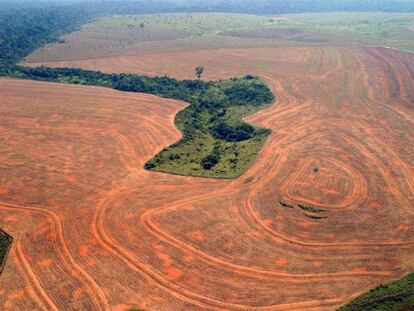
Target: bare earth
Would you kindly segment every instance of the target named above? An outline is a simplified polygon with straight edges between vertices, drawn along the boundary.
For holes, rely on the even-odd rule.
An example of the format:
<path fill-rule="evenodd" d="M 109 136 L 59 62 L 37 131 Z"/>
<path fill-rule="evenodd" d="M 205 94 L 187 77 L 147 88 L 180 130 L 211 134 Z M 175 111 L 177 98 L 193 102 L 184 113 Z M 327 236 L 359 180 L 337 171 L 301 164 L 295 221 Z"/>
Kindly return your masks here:
<path fill-rule="evenodd" d="M 0 281 L 0 308 L 4 310 L 124 310 L 131 306 L 150 310 L 333 310 L 371 287 L 414 271 L 414 55 L 383 48 L 262 48 L 187 52 L 107 58 L 53 64 L 110 71 L 173 75 L 182 78 L 191 76 L 195 65 L 205 65 L 207 78 L 217 79 L 236 75 L 257 74 L 267 80 L 277 97 L 277 104 L 250 117 L 248 121 L 274 130 L 253 167 L 237 180 L 219 180 L 176 176 L 144 171 L 143 164 L 162 148 L 178 139 L 179 135 L 173 124 L 174 114 L 186 104 L 142 94 L 125 93 L 100 88 L 0 79 L 0 164 L 0 227 L 16 237 Z M 316 206 L 325 210 L 323 219 L 311 219 L 302 209 L 281 207 L 279 200 Z"/>

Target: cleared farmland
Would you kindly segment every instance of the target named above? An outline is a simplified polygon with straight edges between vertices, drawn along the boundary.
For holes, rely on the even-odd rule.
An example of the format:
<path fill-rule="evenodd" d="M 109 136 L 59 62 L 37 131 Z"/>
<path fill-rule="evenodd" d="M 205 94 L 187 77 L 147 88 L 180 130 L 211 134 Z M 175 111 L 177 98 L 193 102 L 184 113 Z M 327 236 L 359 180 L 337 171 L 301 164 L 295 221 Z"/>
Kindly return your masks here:
<path fill-rule="evenodd" d="M 250 117 L 247 121 L 273 130 L 255 164 L 237 180 L 210 180 L 149 172 L 142 169 L 142 165 L 162 148 L 178 139 L 180 135 L 173 125 L 173 116 L 185 104 L 146 95 L 128 94 L 105 89 L 0 79 L 1 111 L 6 118 L 0 129 L 14 140 L 3 140 L 1 182 L 10 190 L 1 196 L 0 226 L 18 238 L 10 253 L 9 264 L 0 279 L 0 287 L 5 290 L 0 299 L 5 309 L 52 309 L 71 308 L 96 309 L 137 307 L 150 310 L 203 310 L 207 309 L 254 310 L 332 310 L 371 288 L 414 270 L 414 168 L 413 136 L 414 128 L 414 55 L 383 48 L 282 47 L 278 48 L 232 49 L 140 55 L 70 62 L 64 64 L 106 71 L 134 71 L 153 75 L 166 73 L 181 78 L 191 75 L 195 65 L 204 65 L 209 80 L 256 73 L 266 80 L 278 96 L 277 104 Z M 294 208 L 281 206 L 280 201 L 290 203 Z"/>
<path fill-rule="evenodd" d="M 207 13 L 186 13 L 116 16 L 103 17 L 85 25 L 78 31 L 62 36 L 59 43 L 45 45 L 26 58 L 26 63 L 104 58 L 110 56 L 138 55 L 148 53 L 158 53 L 205 50 L 213 50 L 221 48 L 245 48 L 293 46 L 338 46 L 386 46 L 414 52 L 414 33 L 411 29 L 414 25 L 414 13 L 335 13 L 289 14 L 271 17 L 243 14 Z"/>

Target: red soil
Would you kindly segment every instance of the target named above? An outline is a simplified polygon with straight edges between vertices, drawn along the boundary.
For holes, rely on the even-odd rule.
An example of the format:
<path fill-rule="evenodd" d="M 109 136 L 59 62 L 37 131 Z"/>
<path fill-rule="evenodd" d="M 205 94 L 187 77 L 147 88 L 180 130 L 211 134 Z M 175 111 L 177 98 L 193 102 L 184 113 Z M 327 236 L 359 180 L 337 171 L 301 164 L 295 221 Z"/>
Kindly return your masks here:
<path fill-rule="evenodd" d="M 231 75 L 260 74 L 277 94 L 277 104 L 250 117 L 248 121 L 274 130 L 255 164 L 238 180 L 220 180 L 184 177 L 148 172 L 142 169 L 143 163 L 163 147 L 178 139 L 179 134 L 173 125 L 173 114 L 185 104 L 148 95 L 122 93 L 106 89 L 0 79 L 1 187 L 11 190 L 0 196 L 0 226 L 15 237 L 7 265 L 0 279 L 0 308 L 7 310 L 45 309 L 120 310 L 134 306 L 150 310 L 332 310 L 369 288 L 414 270 L 414 78 L 414 56 L 387 49 L 282 48 L 278 49 L 224 50 L 141 56 L 83 62 L 81 67 L 124 71 L 128 63 L 140 64 L 139 72 L 188 77 L 196 64 L 206 66 L 206 78 L 222 78 Z M 317 220 L 306 217 L 301 209 L 281 207 L 277 200 L 319 206 L 327 218 Z M 18 222 L 6 222 L 5 216 L 18 216 Z M 253 182 L 244 181 L 254 175 Z"/>

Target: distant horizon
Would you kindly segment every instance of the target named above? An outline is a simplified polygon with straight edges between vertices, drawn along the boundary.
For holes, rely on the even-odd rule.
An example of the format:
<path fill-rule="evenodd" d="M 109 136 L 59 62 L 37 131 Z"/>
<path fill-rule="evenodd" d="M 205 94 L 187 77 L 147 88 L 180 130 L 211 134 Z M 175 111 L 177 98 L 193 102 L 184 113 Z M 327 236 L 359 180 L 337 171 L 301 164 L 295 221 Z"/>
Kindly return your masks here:
<path fill-rule="evenodd" d="M 300 0 L 257 0 L 253 2 L 246 0 L 160 0 L 155 2 L 144 0 L 0 0 L 0 3 L 6 7 L 0 8 L 0 12 L 9 7 L 15 5 L 26 5 L 34 7 L 52 5 L 67 5 L 83 3 L 89 5 L 95 3 L 105 6 L 110 6 L 116 9 L 122 9 L 122 7 L 135 8 L 136 11 L 143 10 L 149 6 L 151 6 L 154 12 L 216 12 L 248 13 L 263 15 L 277 14 L 300 13 L 347 12 L 414 12 L 414 1 L 408 0 Z"/>
<path fill-rule="evenodd" d="M 414 75 L 414 0 L 0 0 L 0 309 L 24 311 L 41 310 L 139 311 L 270 310 L 358 311 L 375 310 L 414 311 Z"/>

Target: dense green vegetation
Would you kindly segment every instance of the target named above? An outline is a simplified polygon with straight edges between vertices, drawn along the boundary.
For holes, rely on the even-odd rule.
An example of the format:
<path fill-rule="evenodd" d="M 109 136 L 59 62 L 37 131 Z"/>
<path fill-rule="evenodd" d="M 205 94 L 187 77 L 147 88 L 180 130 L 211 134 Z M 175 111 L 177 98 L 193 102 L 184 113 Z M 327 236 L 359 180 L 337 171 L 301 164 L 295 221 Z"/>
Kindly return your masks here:
<path fill-rule="evenodd" d="M 154 170 L 178 174 L 226 178 L 239 176 L 248 168 L 257 155 L 269 133 L 268 130 L 256 128 L 243 122 L 243 117 L 272 102 L 274 98 L 264 83 L 254 77 L 247 77 L 240 79 L 233 79 L 224 81 L 210 82 L 210 86 L 189 100 L 192 104 L 187 108 L 177 114 L 176 121 L 177 126 L 183 132 L 183 137 L 180 141 L 165 149 L 146 164 L 146 168 Z M 235 88 L 244 88 L 236 96 L 231 94 Z"/>
<path fill-rule="evenodd" d="M 253 76 L 210 82 L 198 80 L 185 80 L 181 81 L 167 77 L 149 77 L 132 74 L 106 74 L 101 72 L 70 68 L 50 68 L 44 67 L 32 68 L 14 65 L 3 62 L 0 66 L 0 75 L 37 80 L 77 84 L 102 86 L 124 91 L 149 93 L 163 97 L 178 99 L 189 102 L 190 106 L 178 113 L 175 122 L 183 134 L 183 138 L 178 142 L 165 149 L 145 165 L 147 169 L 179 174 L 226 178 L 239 176 L 250 166 L 263 144 L 270 131 L 257 128 L 242 121 L 243 117 L 273 102 L 274 97 L 265 83 Z"/>
<path fill-rule="evenodd" d="M 344 306 L 338 309 L 338 311 L 368 311 L 372 310 L 379 311 L 387 311 L 391 310 L 396 311 L 405 311 L 414 310 L 414 273 L 412 273 L 396 281 L 385 284 L 373 289 L 357 298 Z"/>
<path fill-rule="evenodd" d="M 52 6 L 47 8 L 35 7 L 20 7 L 4 8 L 0 9 L 0 59 L 14 62 L 29 54 L 37 48 L 49 42 L 56 41 L 63 33 L 75 30 L 78 25 L 87 20 L 88 14 L 82 11 L 80 7 L 72 6 L 56 7 Z"/>
<path fill-rule="evenodd" d="M 9 248 L 12 241 L 12 238 L 8 235 L 2 231 L 0 229 L 0 272 L 6 258 L 7 252 Z"/>

